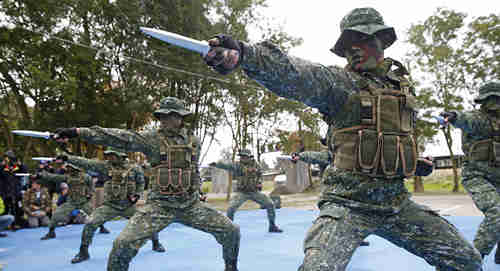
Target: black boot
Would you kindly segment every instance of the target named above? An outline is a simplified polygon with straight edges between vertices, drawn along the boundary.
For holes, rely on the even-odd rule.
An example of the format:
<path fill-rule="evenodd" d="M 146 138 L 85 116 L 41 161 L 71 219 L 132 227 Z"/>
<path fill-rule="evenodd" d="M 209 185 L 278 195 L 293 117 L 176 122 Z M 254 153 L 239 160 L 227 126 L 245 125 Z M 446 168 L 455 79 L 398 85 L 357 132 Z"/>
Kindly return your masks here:
<path fill-rule="evenodd" d="M 227 261 L 225 265 L 225 270 L 223 271 L 238 271 L 237 266 L 237 262 L 236 260 L 234 261 Z"/>
<path fill-rule="evenodd" d="M 269 228 L 269 232 L 272 233 L 281 233 L 284 231 L 278 227 L 278 226 L 274 224 L 270 224 Z"/>
<path fill-rule="evenodd" d="M 101 225 L 100 228 L 99 233 L 102 234 L 109 234 L 110 232 L 109 230 L 104 227 L 104 225 Z"/>
<path fill-rule="evenodd" d="M 73 264 L 88 260 L 90 257 L 88 252 L 88 248 L 81 245 L 79 253 L 71 260 L 72 265 Z"/>
<path fill-rule="evenodd" d="M 495 253 L 495 257 L 494 260 L 496 264 L 500 264 L 500 254 L 499 250 L 500 246 L 500 242 L 498 245 L 497 243 L 497 248 Z"/>
<path fill-rule="evenodd" d="M 163 246 L 159 241 L 160 240 L 152 240 L 153 246 L 152 250 L 158 252 L 162 253 L 166 251 L 166 250 Z"/>
<path fill-rule="evenodd" d="M 368 246 L 371 244 L 367 241 L 362 241 L 360 244 L 360 246 Z"/>
<path fill-rule="evenodd" d="M 56 228 L 50 228 L 48 233 L 40 239 L 43 240 L 53 239 L 56 238 L 55 229 Z"/>

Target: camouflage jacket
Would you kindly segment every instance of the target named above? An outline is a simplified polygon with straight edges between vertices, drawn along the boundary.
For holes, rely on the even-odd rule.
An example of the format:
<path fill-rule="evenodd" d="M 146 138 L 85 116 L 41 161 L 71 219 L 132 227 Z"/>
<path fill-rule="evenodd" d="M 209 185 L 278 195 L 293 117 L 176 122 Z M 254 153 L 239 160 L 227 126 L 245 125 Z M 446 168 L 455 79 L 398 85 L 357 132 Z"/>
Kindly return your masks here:
<path fill-rule="evenodd" d="M 386 72 L 384 76 L 380 76 L 366 72 L 361 73 L 335 66 L 326 66 L 288 55 L 273 44 L 266 41 L 258 44 L 243 44 L 243 58 L 241 64 L 242 69 L 248 76 L 279 96 L 301 102 L 311 107 L 318 109 L 329 126 L 329 133 L 334 130 L 356 126 L 361 124 L 359 113 L 352 110 L 341 110 L 351 95 L 355 95 L 366 87 L 400 90 L 402 86 L 401 78 L 403 69 L 400 63 L 388 58 L 384 62 Z M 403 178 L 375 178 L 363 175 L 355 174 L 328 166 L 323 179 L 324 188 L 318 204 L 333 202 L 350 208 L 354 208 L 365 211 L 398 212 L 403 205 L 408 203 L 409 193 L 405 187 Z M 335 154 L 335 138 L 330 133 L 327 138 L 330 151 Z"/>
<path fill-rule="evenodd" d="M 222 163 L 220 162 L 215 164 L 214 167 L 224 169 L 230 171 L 232 174 L 238 181 L 236 190 L 239 192 L 258 192 L 258 185 L 262 184 L 261 179 L 262 173 L 261 168 L 255 160 L 253 160 L 249 163 L 243 163 L 239 162 L 235 163 Z"/>
<path fill-rule="evenodd" d="M 327 151 L 318 152 L 316 151 L 307 151 L 299 153 L 298 152 L 299 157 L 299 161 L 300 160 L 306 163 L 312 164 L 316 164 L 321 168 L 325 168 L 332 163 L 332 157 L 331 152 Z"/>
<path fill-rule="evenodd" d="M 82 172 L 77 175 L 72 176 L 68 174 L 55 174 L 44 172 L 41 175 L 40 182 L 45 184 L 54 183 L 58 185 L 63 182 L 66 182 L 68 185 L 68 201 L 74 204 L 79 205 L 84 204 L 90 200 L 94 192 L 94 187 L 92 179 L 90 176 Z"/>
<path fill-rule="evenodd" d="M 189 193 L 180 195 L 167 195 L 160 192 L 159 188 L 152 179 L 150 184 L 151 188 L 148 194 L 148 200 L 156 201 L 163 206 L 175 208 L 184 208 L 190 206 L 199 200 L 200 179 L 198 166 L 200 151 L 200 146 L 199 141 L 196 137 L 189 135 L 187 130 L 183 129 L 178 134 L 172 134 L 159 129 L 137 132 L 120 129 L 110 128 L 103 128 L 96 126 L 88 128 L 80 128 L 79 133 L 81 138 L 91 143 L 108 146 L 126 152 L 140 152 L 146 155 L 148 161 L 153 168 L 161 163 L 161 148 L 164 139 L 174 141 L 178 144 L 188 144 L 190 141 L 194 146 L 192 157 L 191 170 L 191 186 Z"/>
<path fill-rule="evenodd" d="M 37 192 L 32 189 L 31 188 L 26 191 L 23 196 L 23 209 L 26 214 L 30 216 L 32 216 L 34 211 L 38 210 L 43 211 L 47 211 L 50 207 L 51 209 L 52 202 L 49 194 L 47 189 L 43 187 L 41 187 L 39 192 L 41 193 L 37 199 Z M 36 208 L 32 208 L 35 207 L 36 205 Z"/>
<path fill-rule="evenodd" d="M 128 197 L 132 195 L 136 195 L 143 196 L 145 182 L 144 179 L 144 173 L 141 167 L 137 164 L 124 162 L 121 166 L 113 166 L 109 161 L 105 161 L 94 159 L 88 159 L 77 156 L 68 155 L 68 162 L 86 170 L 98 173 L 100 175 L 105 176 L 104 191 L 104 204 L 117 208 L 127 208 L 134 204 L 128 200 Z M 112 180 L 112 176 L 113 172 L 119 172 L 121 175 L 119 179 Z"/>

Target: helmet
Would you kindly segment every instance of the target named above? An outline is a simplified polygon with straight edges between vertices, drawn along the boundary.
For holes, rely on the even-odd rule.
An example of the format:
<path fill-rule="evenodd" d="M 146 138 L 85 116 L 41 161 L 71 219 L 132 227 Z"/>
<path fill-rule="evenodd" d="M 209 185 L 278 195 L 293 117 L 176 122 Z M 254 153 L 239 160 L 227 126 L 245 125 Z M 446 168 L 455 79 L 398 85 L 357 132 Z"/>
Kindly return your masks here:
<path fill-rule="evenodd" d="M 349 46 L 352 41 L 353 32 L 356 32 L 368 35 L 374 35 L 382 41 L 383 49 L 390 47 L 394 43 L 397 38 L 394 28 L 385 25 L 383 18 L 379 12 L 372 8 L 367 7 L 365 8 L 358 8 L 354 9 L 350 12 L 341 20 L 340 25 L 341 35 L 334 46 L 330 50 L 337 55 L 341 57 L 345 57 L 345 49 Z"/>
<path fill-rule="evenodd" d="M 239 151 L 238 155 L 240 156 L 244 156 L 253 157 L 253 156 L 250 150 L 246 149 L 243 149 Z"/>
<path fill-rule="evenodd" d="M 156 118 L 159 118 L 159 115 L 164 114 L 169 114 L 173 112 L 177 113 L 184 117 L 185 116 L 192 114 L 189 110 L 187 110 L 184 104 L 184 101 L 179 99 L 175 97 L 166 97 L 161 100 L 160 103 L 159 109 L 158 109 L 153 113 Z"/>
<path fill-rule="evenodd" d="M 110 147 L 102 153 L 105 155 L 109 155 L 112 154 L 116 155 L 120 157 L 126 157 L 129 155 L 125 154 L 127 153 L 121 152 L 113 148 Z"/>
<path fill-rule="evenodd" d="M 495 96 L 500 97 L 500 82 L 490 82 L 483 85 L 479 88 L 479 93 L 477 97 L 474 100 L 475 103 L 481 103 L 489 97 L 491 96 Z"/>

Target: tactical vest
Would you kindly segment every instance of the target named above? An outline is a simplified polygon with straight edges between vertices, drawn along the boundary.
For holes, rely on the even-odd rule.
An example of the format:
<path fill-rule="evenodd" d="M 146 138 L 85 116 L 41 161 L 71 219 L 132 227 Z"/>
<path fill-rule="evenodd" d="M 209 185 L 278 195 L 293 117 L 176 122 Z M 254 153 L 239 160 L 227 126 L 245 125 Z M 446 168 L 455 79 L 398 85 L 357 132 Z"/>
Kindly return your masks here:
<path fill-rule="evenodd" d="M 249 164 L 244 164 L 240 163 L 241 168 L 242 172 L 242 176 L 238 177 L 237 187 L 236 188 L 238 192 L 254 192 L 258 191 L 257 186 L 259 182 L 258 170 L 257 166 L 255 162 L 253 162 Z"/>
<path fill-rule="evenodd" d="M 411 92 L 407 80 L 402 80 L 401 85 L 401 90 L 375 88 L 367 84 L 365 88 L 350 96 L 342 109 L 357 115 L 360 125 L 339 129 L 333 129 L 329 143 L 333 144 L 334 162 L 335 167 L 374 177 L 394 178 L 399 177 L 408 177 L 414 175 L 416 168 L 417 154 L 415 140 L 413 134 L 415 119 L 415 97 Z"/>
<path fill-rule="evenodd" d="M 167 195 L 181 195 L 190 192 L 192 184 L 191 180 L 192 170 L 192 166 L 196 161 L 195 153 L 196 147 L 193 138 L 190 136 L 187 144 L 171 144 L 168 142 L 168 138 L 162 136 L 160 148 L 160 163 L 152 168 L 152 174 L 150 182 L 152 183 L 152 190 Z"/>
<path fill-rule="evenodd" d="M 90 199 L 92 195 L 91 187 L 89 185 L 85 179 L 85 177 L 84 173 L 80 173 L 79 176 L 70 176 L 68 175 L 67 183 L 69 188 L 68 194 L 68 198 L 72 201 L 78 202 L 82 201 L 86 201 Z"/>
<path fill-rule="evenodd" d="M 109 180 L 105 182 L 104 186 L 105 196 L 105 201 L 121 201 L 128 200 L 129 196 L 135 194 L 136 190 L 136 180 L 129 178 L 129 175 L 133 168 L 134 167 L 127 168 L 112 168 L 108 174 Z"/>
<path fill-rule="evenodd" d="M 490 133 L 491 137 L 487 139 L 473 142 L 468 148 L 467 159 L 475 161 L 482 161 L 489 162 L 491 166 L 496 167 L 500 167 L 500 124 L 496 121 L 488 119 L 490 124 Z"/>

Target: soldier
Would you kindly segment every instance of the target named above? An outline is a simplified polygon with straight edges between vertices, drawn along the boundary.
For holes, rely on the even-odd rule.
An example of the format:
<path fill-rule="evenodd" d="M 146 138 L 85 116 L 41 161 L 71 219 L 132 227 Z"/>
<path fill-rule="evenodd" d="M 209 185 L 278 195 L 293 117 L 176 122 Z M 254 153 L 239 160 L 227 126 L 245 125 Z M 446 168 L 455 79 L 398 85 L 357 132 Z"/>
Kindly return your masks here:
<path fill-rule="evenodd" d="M 26 191 L 23 196 L 23 209 L 28 218 L 28 226 L 31 228 L 42 226 L 48 226 L 49 222 L 48 214 L 51 209 L 52 202 L 47 188 L 41 186 L 35 175 L 30 175 L 31 188 Z"/>
<path fill-rule="evenodd" d="M 54 183 L 59 184 L 63 182 L 67 183 L 69 188 L 68 196 L 69 198 L 67 202 L 57 207 L 49 223 L 49 232 L 40 239 L 45 240 L 56 238 L 55 229 L 59 222 L 64 221 L 68 215 L 76 209 L 80 210 L 80 213 L 87 219 L 91 212 L 92 211 L 90 201 L 93 191 L 93 184 L 90 176 L 86 174 L 78 167 L 72 164 L 59 160 L 55 163 L 64 164 L 66 169 L 64 175 L 45 172 L 37 174 L 37 178 L 39 179 L 41 184 Z"/>
<path fill-rule="evenodd" d="M 260 167 L 249 150 L 245 149 L 239 152 L 240 162 L 235 164 L 217 163 L 212 163 L 209 165 L 219 168 L 231 171 L 233 175 L 238 178 L 236 190 L 238 193 L 231 198 L 227 212 L 227 216 L 232 220 L 234 219 L 234 215 L 237 209 L 244 203 L 249 200 L 253 201 L 264 207 L 267 211 L 267 215 L 269 223 L 268 231 L 272 233 L 279 233 L 283 232 L 275 223 L 275 209 L 273 201 L 268 196 L 261 192 L 262 188 L 261 178 L 262 174 Z"/>
<path fill-rule="evenodd" d="M 60 128 L 55 132 L 62 138 L 78 137 L 91 143 L 110 146 L 126 152 L 141 152 L 145 154 L 152 167 L 151 188 L 149 192 L 145 206 L 137 211 L 114 242 L 113 248 L 108 259 L 108 271 L 127 270 L 132 259 L 154 232 L 159 232 L 173 222 L 181 223 L 208 233 L 212 234 L 223 247 L 223 256 L 225 263 L 225 271 L 237 271 L 237 258 L 239 250 L 240 232 L 239 227 L 221 213 L 199 201 L 200 180 L 198 166 L 200 149 L 199 140 L 183 127 L 184 121 L 192 114 L 185 107 L 183 101 L 173 97 L 167 97 L 161 100 L 159 109 L 155 111 L 154 116 L 160 121 L 160 128 L 138 133 L 121 129 L 103 128 L 95 126 L 90 128 Z"/>
<path fill-rule="evenodd" d="M 302 102 L 307 105 L 318 109 L 329 126 L 328 146 L 334 157 L 334 166 L 326 169 L 323 180 L 324 187 L 318 203 L 320 214 L 306 236 L 304 243 L 305 258 L 301 270 L 345 270 L 354 251 L 368 234 L 376 234 L 420 257 L 441 270 L 480 270 L 482 261 L 478 251 L 464 239 L 455 227 L 436 213 L 413 202 L 404 184 L 404 178 L 421 174 L 421 169 L 433 167 L 423 162 L 417 163 L 415 140 L 413 135 L 416 116 L 414 90 L 407 77 L 408 72 L 400 62 L 384 57 L 384 50 L 393 44 L 396 39 L 395 29 L 385 25 L 382 17 L 374 8 L 356 8 L 347 14 L 340 23 L 341 35 L 331 51 L 341 57 L 346 57 L 348 65 L 344 68 L 334 66 L 328 67 L 288 55 L 278 47 L 267 41 L 255 45 L 234 40 L 229 35 L 219 35 L 209 41 L 211 49 L 205 57 L 206 63 L 222 74 L 227 74 L 240 65 L 247 75 L 277 95 Z"/>
<path fill-rule="evenodd" d="M 119 216 L 127 218 L 132 217 L 136 210 L 135 205 L 140 198 L 144 191 L 144 174 L 142 168 L 135 164 L 126 162 L 125 158 L 126 154 L 113 149 L 104 150 L 104 161 L 93 159 L 86 159 L 81 157 L 69 155 L 61 157 L 63 159 L 86 170 L 90 170 L 106 177 L 104 185 L 104 203 L 92 213 L 85 226 L 82 232 L 81 244 L 79 253 L 72 259 L 71 263 L 77 263 L 90 259 L 88 250 L 93 238 L 95 231 L 106 222 Z M 157 231 L 152 234 L 153 250 L 159 252 L 165 252 L 164 247 L 160 244 Z"/>
<path fill-rule="evenodd" d="M 500 265 L 500 253 L 498 247 L 500 247 L 500 153 L 500 82 L 489 82 L 480 87 L 478 96 L 473 102 L 480 104 L 480 110 L 462 113 L 458 112 L 445 112 L 441 113 L 445 120 L 462 130 L 462 149 L 466 157 L 462 169 L 462 184 L 472 198 L 477 208 L 482 211 L 485 217 L 481 223 L 474 239 L 474 244 L 483 257 L 489 254 L 497 242 L 498 244 L 495 256 L 495 263 Z"/>

